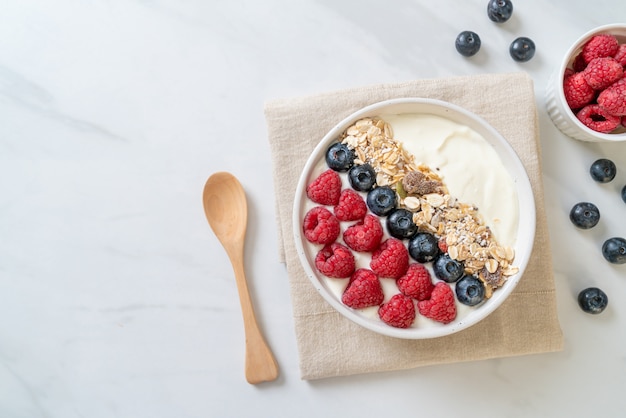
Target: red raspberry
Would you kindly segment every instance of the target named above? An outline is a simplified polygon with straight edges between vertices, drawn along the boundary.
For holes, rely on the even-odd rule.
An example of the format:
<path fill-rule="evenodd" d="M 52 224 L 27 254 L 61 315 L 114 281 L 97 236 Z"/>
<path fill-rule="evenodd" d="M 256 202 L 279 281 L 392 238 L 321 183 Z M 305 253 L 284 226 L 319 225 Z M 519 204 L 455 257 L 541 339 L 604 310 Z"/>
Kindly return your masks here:
<path fill-rule="evenodd" d="M 310 242 L 317 244 L 328 244 L 334 242 L 340 234 L 340 224 L 336 217 L 327 209 L 321 206 L 317 206 L 308 211 L 304 218 L 303 227 L 305 238 Z"/>
<path fill-rule="evenodd" d="M 608 133 L 615 129 L 620 123 L 621 117 L 612 115 L 599 105 L 593 104 L 585 107 L 576 114 L 577 118 L 586 126 L 595 131 L 603 133 Z"/>
<path fill-rule="evenodd" d="M 386 303 L 380 306 L 378 313 L 381 320 L 391 326 L 399 328 L 409 328 L 414 321 L 416 316 L 415 306 L 412 299 L 402 294 L 396 294 Z"/>
<path fill-rule="evenodd" d="M 407 249 L 401 240 L 392 237 L 381 243 L 381 245 L 373 252 L 370 264 L 372 270 L 381 277 L 397 279 L 403 276 L 406 272 L 408 268 L 409 254 Z"/>
<path fill-rule="evenodd" d="M 329 169 L 322 173 L 311 183 L 307 186 L 306 191 L 308 198 L 319 204 L 333 206 L 338 204 L 342 186 L 340 177 L 338 173 L 331 169 Z"/>
<path fill-rule="evenodd" d="M 618 50 L 614 56 L 614 58 L 622 67 L 626 67 L 626 44 L 623 44 L 619 45 Z"/>
<path fill-rule="evenodd" d="M 419 301 L 429 299 L 434 286 L 432 282 L 430 273 L 423 264 L 413 263 L 409 265 L 407 273 L 397 280 L 396 284 L 401 293 L 405 295 L 416 299 Z"/>
<path fill-rule="evenodd" d="M 580 72 L 584 70 L 586 68 L 587 64 L 585 61 L 582 53 L 579 53 L 575 58 L 572 64 L 572 67 L 574 72 Z"/>
<path fill-rule="evenodd" d="M 598 104 L 608 112 L 613 115 L 618 116 L 622 116 L 626 115 L 626 78 L 622 78 L 600 93 L 597 100 Z"/>
<path fill-rule="evenodd" d="M 349 249 L 343 245 L 338 243 L 332 243 L 324 246 L 318 253 L 315 259 L 315 267 L 323 274 L 332 278 L 346 278 L 351 276 L 355 269 L 355 260 L 353 255 Z"/>
<path fill-rule="evenodd" d="M 418 302 L 417 305 L 419 313 L 428 318 L 446 324 L 452 322 L 456 317 L 456 313 L 455 296 L 450 286 L 444 282 L 438 282 L 433 289 L 430 299 Z"/>
<path fill-rule="evenodd" d="M 365 216 L 367 212 L 367 206 L 363 198 L 355 191 L 351 189 L 345 189 L 340 193 L 339 203 L 334 208 L 334 213 L 338 220 L 343 221 L 349 221 L 362 220 Z"/>
<path fill-rule="evenodd" d="M 384 296 L 381 284 L 375 273 L 368 269 L 357 269 L 351 277 L 347 287 L 342 296 L 342 302 L 346 305 L 352 308 L 357 309 L 380 305 L 384 301 Z"/>
<path fill-rule="evenodd" d="M 374 251 L 379 245 L 383 236 L 383 230 L 379 218 L 371 214 L 367 214 L 363 220 L 349 227 L 344 231 L 343 236 L 344 241 L 348 247 L 355 251 L 364 252 Z"/>
<path fill-rule="evenodd" d="M 623 76 L 623 68 L 613 57 L 602 57 L 593 59 L 582 73 L 588 85 L 597 90 L 601 90 L 606 88 Z"/>
<path fill-rule="evenodd" d="M 569 107 L 572 109 L 577 109 L 581 108 L 592 101 L 595 96 L 595 91 L 585 80 L 583 73 L 575 73 L 575 74 L 565 79 L 563 85 L 563 89 L 564 95 Z"/>
<path fill-rule="evenodd" d="M 603 34 L 594 36 L 583 46 L 582 53 L 585 62 L 590 63 L 593 59 L 605 57 L 613 57 L 616 53 L 618 49 L 618 40 L 612 35 Z"/>

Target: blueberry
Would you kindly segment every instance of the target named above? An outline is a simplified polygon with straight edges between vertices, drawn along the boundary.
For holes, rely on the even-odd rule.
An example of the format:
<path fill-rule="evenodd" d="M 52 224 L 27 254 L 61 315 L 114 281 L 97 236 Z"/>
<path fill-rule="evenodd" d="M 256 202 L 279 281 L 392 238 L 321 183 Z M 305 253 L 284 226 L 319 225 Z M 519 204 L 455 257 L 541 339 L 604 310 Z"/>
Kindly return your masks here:
<path fill-rule="evenodd" d="M 451 283 L 455 282 L 463 276 L 464 272 L 464 266 L 462 262 L 455 260 L 451 259 L 447 253 L 443 253 L 436 259 L 433 265 L 433 270 L 435 274 L 438 278 L 447 282 Z"/>
<path fill-rule="evenodd" d="M 626 185 L 622 188 L 621 192 L 621 196 L 623 201 L 626 203 Z"/>
<path fill-rule="evenodd" d="M 475 306 L 484 300 L 485 296 L 485 287 L 482 281 L 474 276 L 466 275 L 457 282 L 455 287 L 455 291 L 458 301 L 469 306 Z"/>
<path fill-rule="evenodd" d="M 347 145 L 338 142 L 333 144 L 327 149 L 326 154 L 326 162 L 329 167 L 334 170 L 340 172 L 344 172 L 353 166 L 356 155 Z"/>
<path fill-rule="evenodd" d="M 435 259 L 439 255 L 440 251 L 437 238 L 432 234 L 424 232 L 420 232 L 410 239 L 408 246 L 408 251 L 412 258 L 421 263 L 429 262 Z"/>
<path fill-rule="evenodd" d="M 366 164 L 356 165 L 349 169 L 348 175 L 349 181 L 353 189 L 365 192 L 371 190 L 375 183 L 376 179 L 376 175 L 374 170 L 370 164 L 364 163 Z"/>
<path fill-rule="evenodd" d="M 589 229 L 597 225 L 600 219 L 600 213 L 598 209 L 594 204 L 587 202 L 580 202 L 575 205 L 572 208 L 569 215 L 571 222 L 577 227 L 583 229 Z"/>
<path fill-rule="evenodd" d="M 417 227 L 413 220 L 413 213 L 405 209 L 400 208 L 392 211 L 388 216 L 386 222 L 388 232 L 392 236 L 399 239 L 405 239 L 410 238 L 417 233 Z"/>
<path fill-rule="evenodd" d="M 608 303 L 608 298 L 606 294 L 600 289 L 594 287 L 590 287 L 581 291 L 578 296 L 578 302 L 580 307 L 584 312 L 592 314 L 598 314 L 602 312 L 607 307 Z"/>
<path fill-rule="evenodd" d="M 534 42 L 530 39 L 526 37 L 518 37 L 511 43 L 509 51 L 511 56 L 515 61 L 520 62 L 526 62 L 533 58 L 536 48 Z"/>
<path fill-rule="evenodd" d="M 474 32 L 470 31 L 462 31 L 457 37 L 455 43 L 456 50 L 462 55 L 468 57 L 475 55 L 480 49 L 481 45 L 481 40 L 479 36 Z"/>
<path fill-rule="evenodd" d="M 388 186 L 381 186 L 373 189 L 367 194 L 366 201 L 368 208 L 375 214 L 381 216 L 385 216 L 391 212 L 396 207 L 397 201 L 396 192 Z"/>
<path fill-rule="evenodd" d="M 602 158 L 597 160 L 591 165 L 590 170 L 591 177 L 596 181 L 602 183 L 607 183 L 613 180 L 616 175 L 616 165 L 609 159 Z"/>
<path fill-rule="evenodd" d="M 513 3 L 509 0 L 490 0 L 487 7 L 487 12 L 489 19 L 497 23 L 501 23 L 505 22 L 512 16 L 513 10 Z"/>
<path fill-rule="evenodd" d="M 611 263 L 616 264 L 626 264 L 626 239 L 618 237 L 614 237 L 606 240 L 602 247 L 602 253 L 605 259 Z"/>

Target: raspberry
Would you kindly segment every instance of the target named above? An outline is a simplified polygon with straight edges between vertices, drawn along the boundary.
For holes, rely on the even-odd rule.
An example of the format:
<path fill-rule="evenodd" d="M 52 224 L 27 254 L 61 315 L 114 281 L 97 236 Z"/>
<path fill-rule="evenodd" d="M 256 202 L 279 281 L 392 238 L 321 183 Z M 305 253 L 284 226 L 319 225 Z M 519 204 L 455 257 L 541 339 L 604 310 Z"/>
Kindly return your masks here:
<path fill-rule="evenodd" d="M 626 67 L 626 44 L 622 44 L 620 45 L 619 45 L 618 49 L 615 55 L 614 54 L 614 58 L 622 67 Z"/>
<path fill-rule="evenodd" d="M 623 76 L 623 68 L 613 57 L 602 57 L 593 59 L 582 73 L 587 83 L 595 90 L 601 90 L 606 88 Z"/>
<path fill-rule="evenodd" d="M 580 72 L 584 70 L 586 68 L 587 64 L 585 61 L 582 53 L 579 53 L 575 58 L 572 64 L 572 67 L 574 72 Z"/>
<path fill-rule="evenodd" d="M 375 273 L 368 269 L 361 268 L 356 270 L 352 276 L 342 296 L 342 302 L 346 305 L 352 308 L 357 309 L 380 305 L 384 301 L 384 296 L 380 282 Z"/>
<path fill-rule="evenodd" d="M 381 320 L 391 326 L 399 328 L 407 328 L 411 326 L 416 316 L 416 312 L 414 303 L 412 299 L 402 294 L 396 294 L 386 303 L 380 306 L 378 313 Z"/>
<path fill-rule="evenodd" d="M 434 286 L 431 280 L 431 276 L 429 272 L 423 264 L 414 263 L 409 265 L 408 269 L 405 275 L 398 279 L 396 283 L 400 292 L 407 296 L 417 299 L 419 301 L 429 299 Z"/>
<path fill-rule="evenodd" d="M 349 227 L 344 231 L 343 236 L 344 241 L 348 247 L 355 251 L 362 252 L 367 252 L 374 251 L 379 245 L 383 236 L 383 230 L 379 218 L 371 214 L 367 214 L 363 220 Z"/>
<path fill-rule="evenodd" d="M 351 189 L 345 189 L 340 193 L 339 203 L 334 208 L 335 215 L 339 221 L 349 221 L 362 220 L 365 216 L 367 212 L 367 206 L 363 198 L 355 191 Z"/>
<path fill-rule="evenodd" d="M 620 123 L 621 117 L 612 115 L 599 105 L 593 104 L 585 107 L 576 114 L 577 118 L 586 126 L 595 131 L 603 133 L 608 133 L 615 129 Z"/>
<path fill-rule="evenodd" d="M 321 206 L 317 206 L 308 211 L 304 218 L 303 225 L 303 229 L 305 237 L 309 242 L 317 244 L 328 244 L 334 242 L 340 234 L 340 225 L 338 219 L 327 209 Z"/>
<path fill-rule="evenodd" d="M 397 279 L 403 276 L 406 272 L 408 268 L 409 254 L 407 249 L 401 240 L 392 237 L 381 243 L 381 245 L 373 252 L 370 264 L 372 270 L 381 277 Z"/>
<path fill-rule="evenodd" d="M 618 50 L 618 41 L 613 35 L 601 34 L 592 37 L 582 48 L 582 55 L 586 63 L 590 63 L 593 59 L 605 57 L 613 57 Z"/>
<path fill-rule="evenodd" d="M 308 198 L 319 204 L 333 206 L 338 204 L 341 191 L 341 179 L 338 173 L 331 169 L 329 169 L 322 173 L 312 182 L 307 186 L 306 191 Z"/>
<path fill-rule="evenodd" d="M 419 313 L 428 318 L 446 324 L 452 322 L 456 317 L 456 307 L 454 294 L 450 286 L 443 282 L 438 282 L 432 291 L 430 299 L 418 302 L 417 305 Z"/>
<path fill-rule="evenodd" d="M 613 115 L 618 116 L 622 116 L 626 115 L 626 78 L 622 78 L 600 93 L 597 100 L 598 104 L 608 112 Z"/>
<path fill-rule="evenodd" d="M 315 266 L 320 272 L 328 277 L 335 278 L 346 278 L 351 276 L 355 269 L 355 260 L 353 255 L 349 249 L 343 245 L 338 243 L 332 243 L 324 246 L 318 253 L 315 259 Z"/>
<path fill-rule="evenodd" d="M 595 95 L 595 92 L 592 87 L 588 85 L 584 77 L 583 73 L 577 73 L 565 79 L 563 85 L 563 89 L 564 95 L 569 107 L 572 109 L 576 109 L 581 108 L 592 101 Z"/>

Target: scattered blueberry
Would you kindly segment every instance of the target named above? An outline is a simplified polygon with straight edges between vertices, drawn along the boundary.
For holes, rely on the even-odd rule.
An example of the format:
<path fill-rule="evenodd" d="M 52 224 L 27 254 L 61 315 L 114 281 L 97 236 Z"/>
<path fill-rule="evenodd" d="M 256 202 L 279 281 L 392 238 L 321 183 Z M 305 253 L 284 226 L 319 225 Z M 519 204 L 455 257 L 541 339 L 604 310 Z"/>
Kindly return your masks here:
<path fill-rule="evenodd" d="M 381 216 L 385 216 L 391 212 L 396 206 L 397 200 L 395 191 L 387 186 L 381 186 L 373 189 L 367 194 L 366 201 L 368 208 L 375 214 Z"/>
<path fill-rule="evenodd" d="M 408 246 L 408 250 L 411 257 L 420 263 L 424 263 L 432 261 L 439 255 L 440 251 L 437 238 L 432 234 L 425 232 L 418 232 L 414 237 L 410 239 Z"/>
<path fill-rule="evenodd" d="M 513 3 L 509 0 L 490 0 L 487 7 L 487 12 L 489 19 L 497 23 L 501 23 L 505 22 L 512 16 L 513 10 Z"/>
<path fill-rule="evenodd" d="M 484 300 L 485 296 L 485 287 L 482 281 L 471 275 L 466 275 L 457 282 L 455 288 L 456 295 L 459 302 L 469 306 L 475 306 Z"/>
<path fill-rule="evenodd" d="M 611 263 L 616 264 L 626 264 L 626 239 L 618 237 L 614 237 L 606 240 L 602 247 L 602 253 L 605 259 Z"/>
<path fill-rule="evenodd" d="M 621 196 L 623 201 L 626 203 L 626 185 L 622 188 L 621 192 Z"/>
<path fill-rule="evenodd" d="M 509 51 L 511 56 L 515 61 L 520 62 L 526 62 L 533 58 L 536 48 L 534 42 L 530 39 L 526 37 L 518 37 L 511 43 Z"/>
<path fill-rule="evenodd" d="M 597 160 L 591 165 L 590 170 L 591 177 L 596 181 L 602 183 L 607 183 L 613 180 L 616 174 L 616 166 L 610 159 L 602 158 Z"/>
<path fill-rule="evenodd" d="M 413 220 L 413 213 L 403 208 L 399 208 L 392 211 L 388 216 L 386 222 L 387 229 L 390 235 L 399 239 L 405 239 L 410 238 L 417 233 L 417 227 Z"/>
<path fill-rule="evenodd" d="M 464 272 L 464 266 L 462 262 L 455 260 L 451 259 L 447 253 L 443 253 L 437 258 L 433 264 L 433 270 L 435 274 L 438 278 L 447 282 L 451 283 L 455 282 L 463 276 Z"/>
<path fill-rule="evenodd" d="M 581 291 L 578 296 L 578 302 L 580 307 L 584 312 L 592 314 L 598 314 L 602 312 L 607 307 L 608 303 L 608 298 L 606 294 L 600 289 L 594 287 L 590 287 Z"/>
<path fill-rule="evenodd" d="M 481 45 L 481 40 L 479 36 L 475 32 L 469 31 L 462 31 L 457 37 L 455 43 L 456 50 L 462 55 L 468 57 L 475 55 L 480 49 Z"/>
<path fill-rule="evenodd" d="M 600 212 L 596 205 L 588 202 L 580 202 L 575 205 L 572 208 L 569 215 L 571 222 L 577 227 L 583 229 L 588 229 L 592 228 L 598 224 L 600 217 Z"/>
<path fill-rule="evenodd" d="M 349 169 L 348 175 L 349 181 L 353 189 L 365 192 L 371 190 L 374 185 L 376 180 L 376 176 L 375 172 L 373 168 L 370 164 L 364 163 L 366 164 L 356 165 Z"/>
<path fill-rule="evenodd" d="M 354 151 L 350 149 L 347 145 L 337 142 L 330 146 L 327 150 L 326 155 L 326 162 L 329 167 L 334 170 L 340 172 L 344 172 L 353 166 L 355 157 L 356 157 Z"/>

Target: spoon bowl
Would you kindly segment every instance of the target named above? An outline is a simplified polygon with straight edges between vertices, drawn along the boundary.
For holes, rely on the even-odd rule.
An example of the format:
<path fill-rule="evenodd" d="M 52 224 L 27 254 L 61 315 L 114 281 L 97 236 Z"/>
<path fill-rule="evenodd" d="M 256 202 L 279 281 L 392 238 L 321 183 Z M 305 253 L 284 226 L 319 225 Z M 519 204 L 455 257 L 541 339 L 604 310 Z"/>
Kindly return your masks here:
<path fill-rule="evenodd" d="M 231 262 L 234 271 L 243 317 L 246 342 L 246 356 L 245 373 L 247 381 L 252 384 L 275 380 L 278 375 L 278 368 L 273 355 L 262 335 L 258 326 L 249 294 L 244 268 L 244 245 L 247 222 L 247 205 L 245 193 L 239 181 L 231 173 L 219 172 L 210 176 L 206 182 L 203 193 L 203 204 L 206 217 L 213 231 L 226 251 Z"/>
<path fill-rule="evenodd" d="M 205 185 L 203 197 L 203 201 L 206 217 L 213 231 L 223 246 L 242 246 L 244 242 L 247 225 L 247 203 L 244 190 L 239 182 L 235 177 L 228 173 L 221 172 L 211 175 Z"/>

